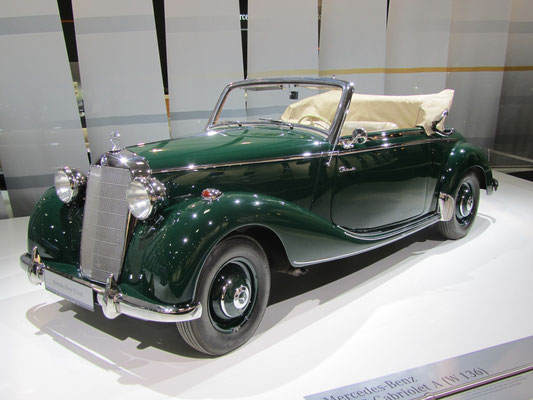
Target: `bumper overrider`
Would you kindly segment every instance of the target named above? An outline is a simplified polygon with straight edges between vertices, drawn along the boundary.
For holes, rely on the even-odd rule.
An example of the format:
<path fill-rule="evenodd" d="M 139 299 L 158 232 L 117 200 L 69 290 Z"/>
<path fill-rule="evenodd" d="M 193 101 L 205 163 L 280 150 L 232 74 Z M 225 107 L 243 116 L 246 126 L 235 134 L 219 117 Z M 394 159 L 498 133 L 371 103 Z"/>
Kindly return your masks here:
<path fill-rule="evenodd" d="M 492 188 L 493 191 L 497 191 L 499 186 L 499 184 L 498 180 L 494 179 L 493 178 L 492 185 L 491 184 Z"/>
<path fill-rule="evenodd" d="M 68 275 L 51 268 L 42 262 L 36 247 L 32 250 L 32 254 L 26 253 L 20 257 L 21 267 L 28 273 L 28 277 L 31 283 L 36 285 L 44 283 L 44 275 L 47 270 L 66 279 L 91 289 L 97 301 L 101 306 L 104 314 L 108 319 L 113 319 L 122 314 L 143 320 L 161 322 L 180 322 L 192 320 L 200 318 L 202 311 L 202 307 L 200 303 L 185 306 L 161 305 L 145 301 L 122 293 L 112 275 L 108 278 L 105 286 L 104 286 Z"/>

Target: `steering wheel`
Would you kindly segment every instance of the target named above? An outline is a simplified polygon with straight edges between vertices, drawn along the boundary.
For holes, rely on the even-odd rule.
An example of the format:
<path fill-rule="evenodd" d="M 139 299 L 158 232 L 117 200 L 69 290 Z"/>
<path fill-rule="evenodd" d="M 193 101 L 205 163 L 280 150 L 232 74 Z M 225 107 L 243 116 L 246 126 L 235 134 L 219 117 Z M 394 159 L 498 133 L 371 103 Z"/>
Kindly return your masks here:
<path fill-rule="evenodd" d="M 299 118 L 298 122 L 296 123 L 301 124 L 304 120 L 309 120 L 310 124 L 311 125 L 324 130 L 329 130 L 331 123 L 329 120 L 321 116 L 313 114 L 306 114 Z"/>

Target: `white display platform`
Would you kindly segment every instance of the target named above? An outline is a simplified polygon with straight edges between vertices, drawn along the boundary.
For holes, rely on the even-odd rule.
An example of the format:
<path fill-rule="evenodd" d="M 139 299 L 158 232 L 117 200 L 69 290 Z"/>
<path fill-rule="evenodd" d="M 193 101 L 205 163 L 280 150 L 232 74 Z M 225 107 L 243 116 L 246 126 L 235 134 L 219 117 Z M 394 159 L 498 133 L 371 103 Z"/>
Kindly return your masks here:
<path fill-rule="evenodd" d="M 372 252 L 345 260 L 315 266 L 303 277 L 273 276 L 272 302 L 257 333 L 246 346 L 222 358 L 208 358 L 193 352 L 181 340 L 174 325 L 145 322 L 122 316 L 114 320 L 107 320 L 99 310 L 93 313 L 72 305 L 40 287 L 31 286 L 19 265 L 19 255 L 26 250 L 26 218 L 0 220 L 0 333 L 1 337 L 0 392 L 5 399 L 92 399 L 96 397 L 118 399 L 300 399 L 307 395 L 405 370 L 533 335 L 532 307 L 533 303 L 533 183 L 496 172 L 501 187 L 493 197 L 482 193 L 478 217 L 468 237 L 459 241 L 443 241 L 430 229 Z"/>

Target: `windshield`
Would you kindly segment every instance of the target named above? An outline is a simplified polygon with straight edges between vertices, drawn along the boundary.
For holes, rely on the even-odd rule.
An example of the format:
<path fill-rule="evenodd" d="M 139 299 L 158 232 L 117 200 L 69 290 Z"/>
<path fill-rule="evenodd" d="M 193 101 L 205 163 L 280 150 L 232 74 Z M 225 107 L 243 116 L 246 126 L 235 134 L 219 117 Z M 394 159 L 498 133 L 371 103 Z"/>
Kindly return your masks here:
<path fill-rule="evenodd" d="M 230 88 L 225 97 L 220 100 L 219 107 L 215 112 L 210 127 L 215 127 L 236 124 L 273 124 L 286 126 L 291 129 L 296 126 L 311 128 L 327 137 L 330 133 L 332 123 L 336 115 L 342 92 L 342 87 L 332 85 L 312 83 L 278 83 L 263 82 L 239 86 Z"/>

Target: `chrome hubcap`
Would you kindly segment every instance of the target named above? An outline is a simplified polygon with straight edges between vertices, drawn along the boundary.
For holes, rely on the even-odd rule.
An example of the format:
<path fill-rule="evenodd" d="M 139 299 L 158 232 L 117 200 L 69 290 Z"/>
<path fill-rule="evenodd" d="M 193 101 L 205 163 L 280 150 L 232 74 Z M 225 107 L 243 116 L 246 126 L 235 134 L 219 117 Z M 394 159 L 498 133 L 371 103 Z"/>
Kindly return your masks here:
<path fill-rule="evenodd" d="M 213 282 L 210 292 L 210 316 L 215 326 L 219 329 L 225 331 L 234 331 L 239 329 L 247 320 L 249 315 L 253 309 L 256 296 L 254 289 L 256 283 L 253 268 L 247 259 L 238 257 L 231 260 L 222 267 L 217 274 Z"/>
<path fill-rule="evenodd" d="M 248 305 L 250 298 L 250 292 L 249 288 L 243 285 L 238 288 L 235 292 L 234 296 L 233 303 L 236 309 L 242 310 L 243 309 Z"/>
<path fill-rule="evenodd" d="M 241 315 L 243 310 L 247 307 L 250 302 L 250 289 L 246 284 L 242 284 L 236 287 L 235 283 L 239 282 L 241 277 L 237 276 L 232 276 L 227 281 L 222 290 L 220 301 L 220 307 L 224 315 L 231 318 Z"/>
<path fill-rule="evenodd" d="M 474 189 L 473 185 L 471 181 L 467 180 L 461 186 L 457 194 L 456 203 L 456 218 L 459 223 L 463 225 L 467 225 L 473 220 L 476 204 Z"/>
<path fill-rule="evenodd" d="M 461 199 L 459 210 L 462 217 L 466 217 L 471 214 L 474 204 L 474 200 L 471 192 L 468 188 L 463 194 L 462 198 Z"/>

